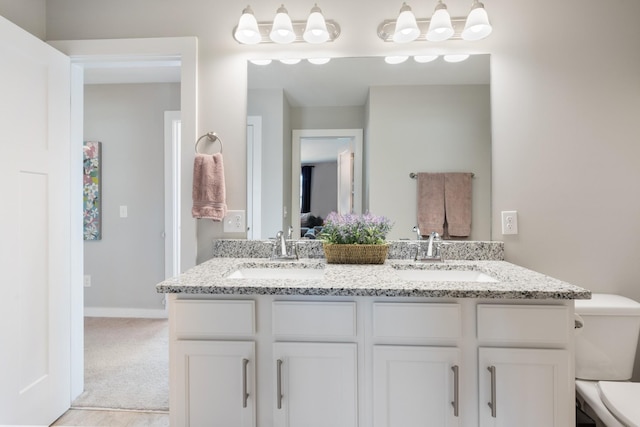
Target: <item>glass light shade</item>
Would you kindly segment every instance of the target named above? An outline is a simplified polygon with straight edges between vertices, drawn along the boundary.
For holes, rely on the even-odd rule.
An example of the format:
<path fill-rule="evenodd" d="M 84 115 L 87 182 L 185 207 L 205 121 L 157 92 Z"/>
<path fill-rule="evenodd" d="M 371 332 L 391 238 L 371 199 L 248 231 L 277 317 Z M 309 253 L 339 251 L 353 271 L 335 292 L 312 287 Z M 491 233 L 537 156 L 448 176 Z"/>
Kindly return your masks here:
<path fill-rule="evenodd" d="M 418 63 L 426 63 L 431 62 L 438 58 L 438 55 L 418 55 L 414 56 L 414 61 Z"/>
<path fill-rule="evenodd" d="M 405 62 L 408 58 L 408 56 L 402 56 L 399 55 L 395 56 L 388 56 L 384 59 L 387 64 L 395 65 L 398 64 Z"/>
<path fill-rule="evenodd" d="M 400 13 L 396 21 L 396 25 L 392 40 L 397 43 L 404 43 L 413 41 L 421 34 L 417 24 L 415 16 L 409 6 L 405 3 L 403 3 Z"/>
<path fill-rule="evenodd" d="M 302 60 L 299 58 L 282 58 L 284 59 L 280 59 L 280 62 L 284 64 L 290 65 L 294 65 L 299 63 Z"/>
<path fill-rule="evenodd" d="M 261 37 L 257 22 L 252 10 L 248 5 L 244 10 L 240 18 L 233 37 L 239 42 L 245 44 L 256 44 L 261 41 Z"/>
<path fill-rule="evenodd" d="M 325 64 L 329 62 L 330 62 L 331 58 L 325 57 L 323 58 L 308 58 L 308 62 L 312 63 L 310 64 L 321 65 Z"/>
<path fill-rule="evenodd" d="M 306 26 L 303 35 L 303 39 L 307 42 L 313 44 L 318 44 L 326 42 L 329 38 L 329 33 L 327 29 L 325 20 L 320 8 L 315 3 L 307 20 Z"/>
<path fill-rule="evenodd" d="M 262 65 L 260 66 L 268 65 L 273 61 L 270 59 L 251 59 L 250 62 L 256 65 Z"/>
<path fill-rule="evenodd" d="M 455 33 L 451 23 L 451 19 L 445 4 L 439 2 L 431 19 L 426 37 L 430 41 L 443 41 L 448 39 Z"/>
<path fill-rule="evenodd" d="M 473 41 L 482 39 L 488 36 L 492 31 L 492 27 L 489 22 L 488 15 L 484 7 L 484 5 L 476 0 L 473 4 L 470 12 L 467 18 L 464 29 L 461 35 L 463 39 Z"/>
<path fill-rule="evenodd" d="M 448 54 L 450 55 L 445 55 L 443 58 L 446 62 L 453 63 L 461 62 L 469 58 L 470 54 Z"/>
<path fill-rule="evenodd" d="M 293 42 L 295 40 L 296 36 L 294 32 L 291 20 L 283 4 L 277 11 L 276 16 L 275 16 L 270 34 L 270 38 L 274 43 L 285 44 Z"/>

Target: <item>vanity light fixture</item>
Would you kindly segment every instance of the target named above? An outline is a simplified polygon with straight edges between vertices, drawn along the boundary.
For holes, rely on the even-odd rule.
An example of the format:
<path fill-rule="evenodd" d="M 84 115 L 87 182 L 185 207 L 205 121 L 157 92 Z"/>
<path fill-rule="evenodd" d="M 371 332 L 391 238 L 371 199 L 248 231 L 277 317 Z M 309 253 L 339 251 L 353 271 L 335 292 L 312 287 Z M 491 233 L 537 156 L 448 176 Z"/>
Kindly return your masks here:
<path fill-rule="evenodd" d="M 405 62 L 408 58 L 408 56 L 398 55 L 394 56 L 386 56 L 384 60 L 388 64 L 392 65 L 396 65 Z"/>
<path fill-rule="evenodd" d="M 414 41 L 420 34 L 420 30 L 418 27 L 415 16 L 410 7 L 405 3 L 402 4 L 393 35 L 393 41 L 397 43 L 404 43 Z"/>
<path fill-rule="evenodd" d="M 413 57 L 414 61 L 418 63 L 426 63 L 431 62 L 437 59 L 439 55 L 417 55 Z"/>
<path fill-rule="evenodd" d="M 464 61 L 469 58 L 470 54 L 448 54 L 443 57 L 444 61 L 451 63 L 455 63 Z"/>
<path fill-rule="evenodd" d="M 467 17 L 450 17 L 446 5 L 442 0 L 438 0 L 433 16 L 428 19 L 414 18 L 418 31 L 418 35 L 413 37 L 409 15 L 413 16 L 411 8 L 404 2 L 397 20 L 387 19 L 380 23 L 377 30 L 378 37 L 387 42 L 405 43 L 411 41 L 428 41 L 435 42 L 447 40 L 463 40 L 467 41 L 480 40 L 490 35 L 492 30 L 484 4 L 477 0 L 472 0 L 471 8 Z M 402 30 L 411 35 L 403 36 Z"/>
<path fill-rule="evenodd" d="M 324 58 L 310 58 L 306 59 L 312 64 L 317 65 L 323 65 L 328 63 L 329 61 L 330 63 L 331 58 L 327 57 L 322 57 Z"/>
<path fill-rule="evenodd" d="M 302 61 L 301 60 L 300 58 L 284 58 L 279 60 L 281 63 L 289 65 L 293 65 L 297 64 Z"/>
<path fill-rule="evenodd" d="M 318 44 L 335 40 L 340 34 L 340 26 L 334 21 L 325 19 L 319 6 L 315 3 L 306 21 L 292 21 L 284 5 L 279 6 L 273 22 L 257 22 L 251 7 L 247 6 L 243 11 L 237 26 L 233 30 L 234 39 L 242 44 L 275 43 L 284 44 L 298 42 L 305 42 L 313 44 Z"/>
<path fill-rule="evenodd" d="M 273 59 L 251 59 L 250 62 L 256 65 L 267 65 L 271 64 L 272 60 Z"/>

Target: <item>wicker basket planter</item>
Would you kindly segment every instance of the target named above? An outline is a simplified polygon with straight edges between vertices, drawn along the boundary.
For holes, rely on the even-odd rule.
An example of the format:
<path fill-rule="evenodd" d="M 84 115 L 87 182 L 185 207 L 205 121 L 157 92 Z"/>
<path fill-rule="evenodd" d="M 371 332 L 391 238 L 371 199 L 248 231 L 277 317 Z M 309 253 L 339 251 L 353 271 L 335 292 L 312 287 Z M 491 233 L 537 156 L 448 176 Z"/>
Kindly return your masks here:
<path fill-rule="evenodd" d="M 324 243 L 323 248 L 327 263 L 342 264 L 382 264 L 386 261 L 389 245 L 387 244 L 332 244 Z"/>

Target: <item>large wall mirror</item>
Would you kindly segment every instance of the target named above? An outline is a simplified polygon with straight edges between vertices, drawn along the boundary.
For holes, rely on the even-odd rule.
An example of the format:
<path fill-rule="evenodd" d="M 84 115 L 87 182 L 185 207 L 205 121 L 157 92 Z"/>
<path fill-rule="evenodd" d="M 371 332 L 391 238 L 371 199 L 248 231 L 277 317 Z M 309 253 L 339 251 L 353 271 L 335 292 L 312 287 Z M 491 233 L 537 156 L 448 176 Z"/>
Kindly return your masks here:
<path fill-rule="evenodd" d="M 248 63 L 248 218 L 249 238 L 258 239 L 272 238 L 280 230 L 293 226 L 298 237 L 301 223 L 310 216 L 323 218 L 331 210 L 369 211 L 389 217 L 395 224 L 390 234 L 389 239 L 414 238 L 412 228 L 416 222 L 416 180 L 409 177 L 412 172 L 470 172 L 474 174 L 472 194 L 472 231 L 469 240 L 489 240 L 491 236 L 491 136 L 489 55 L 474 55 L 461 63 L 449 63 L 440 58 L 428 63 L 419 63 L 411 59 L 401 64 L 389 65 L 381 57 L 335 58 L 325 65 L 315 65 L 305 61 L 292 65 L 275 62 L 265 66 Z M 353 133 L 361 135 L 359 143 Z M 311 184 L 306 181 L 310 170 Z"/>

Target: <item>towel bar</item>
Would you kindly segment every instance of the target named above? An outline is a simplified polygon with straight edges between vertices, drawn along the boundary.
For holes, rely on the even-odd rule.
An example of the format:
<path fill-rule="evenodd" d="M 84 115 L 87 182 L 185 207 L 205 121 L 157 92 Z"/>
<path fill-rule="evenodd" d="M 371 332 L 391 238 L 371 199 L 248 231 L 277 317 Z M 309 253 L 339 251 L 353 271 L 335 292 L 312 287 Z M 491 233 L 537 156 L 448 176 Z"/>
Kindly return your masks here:
<path fill-rule="evenodd" d="M 207 132 L 209 133 L 203 135 L 199 137 L 195 144 L 195 153 L 199 155 L 198 146 L 199 142 L 204 138 L 207 137 L 214 144 L 217 140 L 220 144 L 220 153 L 222 153 L 223 149 L 223 145 L 222 141 L 218 135 L 214 132 Z"/>
<path fill-rule="evenodd" d="M 412 179 L 416 179 L 418 175 L 417 173 L 411 172 L 410 174 L 409 172 L 409 177 Z M 471 173 L 471 177 L 474 178 L 475 176 L 475 174 L 473 173 Z"/>

